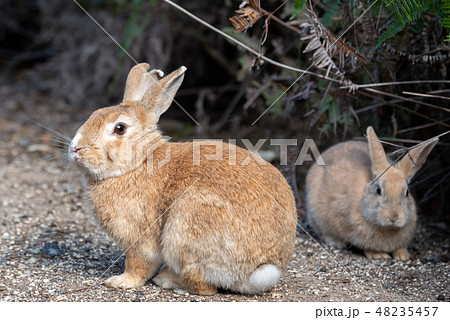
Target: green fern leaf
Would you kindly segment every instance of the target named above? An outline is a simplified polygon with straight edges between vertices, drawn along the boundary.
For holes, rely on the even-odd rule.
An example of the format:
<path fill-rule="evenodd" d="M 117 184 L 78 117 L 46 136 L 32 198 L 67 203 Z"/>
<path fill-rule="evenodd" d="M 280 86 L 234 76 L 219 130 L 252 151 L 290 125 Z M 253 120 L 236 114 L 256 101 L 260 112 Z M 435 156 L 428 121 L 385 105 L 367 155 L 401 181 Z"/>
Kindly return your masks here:
<path fill-rule="evenodd" d="M 395 18 L 393 22 L 383 31 L 376 44 L 372 51 L 373 52 L 380 47 L 381 44 L 388 39 L 393 37 L 399 32 L 404 29 L 406 25 L 416 21 L 423 14 L 424 10 L 424 1 L 428 0 L 382 0 L 386 7 L 393 8 L 395 14 Z M 440 0 L 433 0 L 436 1 Z"/>
<path fill-rule="evenodd" d="M 380 47 L 386 40 L 391 38 L 393 37 L 399 32 L 404 29 L 405 25 L 403 24 L 399 21 L 396 20 L 390 24 L 382 33 L 378 39 L 377 43 L 373 49 L 372 51 L 374 51 Z"/>
<path fill-rule="evenodd" d="M 294 0 L 294 12 L 290 18 L 289 20 L 293 20 L 303 8 L 306 2 L 306 0 Z"/>
<path fill-rule="evenodd" d="M 446 41 L 450 41 L 450 0 L 442 0 L 440 10 L 441 23 L 446 29 L 448 33 L 446 40 Z"/>

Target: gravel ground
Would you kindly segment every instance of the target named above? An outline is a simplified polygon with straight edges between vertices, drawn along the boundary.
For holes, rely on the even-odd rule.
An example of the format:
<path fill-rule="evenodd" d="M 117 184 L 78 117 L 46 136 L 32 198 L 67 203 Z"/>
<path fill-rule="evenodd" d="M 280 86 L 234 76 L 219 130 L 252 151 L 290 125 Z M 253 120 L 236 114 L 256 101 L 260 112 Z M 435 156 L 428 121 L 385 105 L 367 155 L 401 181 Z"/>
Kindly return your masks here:
<path fill-rule="evenodd" d="M 299 232 L 293 257 L 287 272 L 279 283 L 272 291 L 259 296 L 238 295 L 225 292 L 209 297 L 196 296 L 182 291 L 163 290 L 149 282 L 142 288 L 126 290 L 108 288 L 100 283 L 110 276 L 121 273 L 124 267 L 122 252 L 97 225 L 85 202 L 82 186 L 82 180 L 76 170 L 65 172 L 66 166 L 49 170 L 63 158 L 57 156 L 63 153 L 50 146 L 51 134 L 29 120 L 28 117 L 46 125 L 62 128 L 71 135 L 88 114 L 73 114 L 63 103 L 55 103 L 35 94 L 17 94 L 9 87 L 0 87 L 0 213 L 0 301 L 375 301 L 450 301 L 450 241 L 448 227 L 445 223 L 420 217 L 417 232 L 410 246 L 413 259 L 407 262 L 389 261 L 369 261 L 358 250 L 333 250 L 320 244 L 303 232 Z"/>

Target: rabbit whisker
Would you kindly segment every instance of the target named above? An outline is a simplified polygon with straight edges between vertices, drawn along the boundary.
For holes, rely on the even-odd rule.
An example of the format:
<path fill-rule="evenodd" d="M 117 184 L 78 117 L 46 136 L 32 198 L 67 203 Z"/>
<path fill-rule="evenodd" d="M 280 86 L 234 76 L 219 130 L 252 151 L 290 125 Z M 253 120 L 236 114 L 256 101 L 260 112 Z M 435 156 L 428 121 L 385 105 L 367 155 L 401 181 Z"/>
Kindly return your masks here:
<path fill-rule="evenodd" d="M 58 150 L 65 150 L 65 151 L 67 150 L 69 146 L 67 145 L 61 144 L 63 143 L 57 143 L 59 144 L 52 143 L 52 147 Z"/>
<path fill-rule="evenodd" d="M 69 197 L 70 195 L 70 184 L 71 176 L 73 175 L 69 174 L 68 176 L 67 187 L 67 193 Z M 69 161 L 69 165 L 66 169 L 67 172 L 67 169 L 69 173 L 72 173 L 73 164 L 70 162 Z"/>
<path fill-rule="evenodd" d="M 67 157 L 67 154 L 65 153 L 61 154 L 59 154 L 51 157 L 47 160 L 50 161 L 58 158 Z"/>
<path fill-rule="evenodd" d="M 61 183 L 61 182 L 64 178 L 64 177 L 68 171 L 71 167 L 71 163 L 69 161 L 69 165 L 66 166 L 66 168 L 63 173 L 60 179 L 59 178 L 59 183 Z"/>
<path fill-rule="evenodd" d="M 65 133 L 61 131 L 61 132 L 55 129 L 53 129 L 37 122 L 34 120 L 30 118 L 29 119 L 29 120 L 47 130 L 55 134 L 67 142 L 70 142 L 71 140 L 71 138 Z"/>
<path fill-rule="evenodd" d="M 54 170 L 61 167 L 67 162 L 69 162 L 69 160 L 67 159 L 63 159 L 65 160 L 62 160 L 58 162 L 53 166 L 48 169 L 46 173 L 46 175 L 47 175 L 53 171 Z"/>
<path fill-rule="evenodd" d="M 71 145 L 69 144 L 71 143 L 67 141 L 60 138 L 52 138 L 51 140 L 52 142 L 56 142 L 57 144 L 61 144 L 67 146 Z"/>

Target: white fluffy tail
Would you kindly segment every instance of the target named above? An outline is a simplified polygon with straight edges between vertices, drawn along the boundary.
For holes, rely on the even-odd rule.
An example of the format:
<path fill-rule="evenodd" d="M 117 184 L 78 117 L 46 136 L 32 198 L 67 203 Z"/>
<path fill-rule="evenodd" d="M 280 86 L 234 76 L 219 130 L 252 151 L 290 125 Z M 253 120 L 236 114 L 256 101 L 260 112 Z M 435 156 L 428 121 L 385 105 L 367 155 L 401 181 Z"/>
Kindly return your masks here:
<path fill-rule="evenodd" d="M 246 281 L 241 285 L 237 291 L 246 294 L 260 294 L 271 289 L 278 281 L 280 279 L 281 273 L 279 269 L 274 265 L 270 264 L 266 264 L 261 266 L 254 270 Z"/>

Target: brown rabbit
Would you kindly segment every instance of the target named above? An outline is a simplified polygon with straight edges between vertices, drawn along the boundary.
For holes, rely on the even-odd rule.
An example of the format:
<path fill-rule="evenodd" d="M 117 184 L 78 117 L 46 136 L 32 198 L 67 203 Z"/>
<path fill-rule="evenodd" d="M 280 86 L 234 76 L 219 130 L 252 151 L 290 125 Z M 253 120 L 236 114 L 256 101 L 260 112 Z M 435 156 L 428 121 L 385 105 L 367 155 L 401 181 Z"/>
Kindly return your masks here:
<path fill-rule="evenodd" d="M 182 67 L 165 77 L 160 70 L 149 71 L 149 64 L 139 64 L 129 72 L 123 102 L 118 105 L 97 110 L 78 130 L 69 147 L 69 159 L 81 170 L 87 181 L 87 192 L 94 212 L 101 226 L 126 252 L 126 268 L 124 274 L 110 278 L 105 282 L 110 287 L 131 288 L 141 286 L 164 265 L 163 269 L 152 281 L 164 288 L 182 288 L 192 293 L 206 295 L 214 294 L 218 288 L 249 294 L 259 294 L 272 288 L 285 270 L 293 252 L 296 229 L 296 209 L 292 192 L 281 173 L 271 165 L 249 151 L 222 143 L 197 146 L 193 143 L 168 143 L 157 128 L 159 118 L 168 108 L 183 79 L 186 68 Z M 210 159 L 220 148 L 222 159 Z M 201 150 L 201 157 L 196 159 L 196 150 Z"/>
<path fill-rule="evenodd" d="M 390 252 L 395 259 L 404 260 L 410 259 L 410 255 L 407 250 L 407 245 L 413 234 L 416 223 L 416 209 L 415 202 L 408 190 L 408 183 L 425 162 L 428 155 L 438 141 L 437 137 L 418 145 L 413 149 L 397 163 L 388 169 L 391 162 L 388 158 L 372 127 L 367 127 L 367 142 L 350 141 L 337 144 L 323 153 L 325 166 L 313 165 L 308 173 L 306 181 L 306 195 L 308 221 L 318 234 L 328 245 L 342 248 L 347 244 L 363 249 L 366 256 L 372 259 L 390 259 Z"/>

